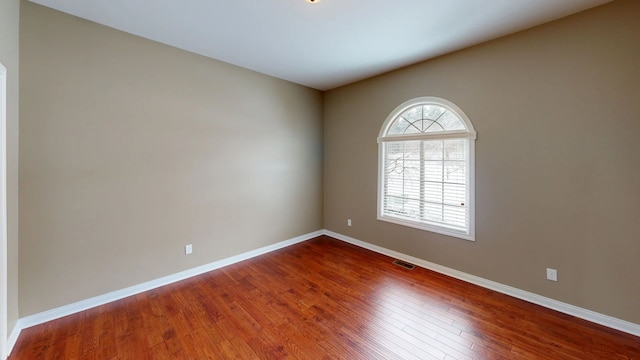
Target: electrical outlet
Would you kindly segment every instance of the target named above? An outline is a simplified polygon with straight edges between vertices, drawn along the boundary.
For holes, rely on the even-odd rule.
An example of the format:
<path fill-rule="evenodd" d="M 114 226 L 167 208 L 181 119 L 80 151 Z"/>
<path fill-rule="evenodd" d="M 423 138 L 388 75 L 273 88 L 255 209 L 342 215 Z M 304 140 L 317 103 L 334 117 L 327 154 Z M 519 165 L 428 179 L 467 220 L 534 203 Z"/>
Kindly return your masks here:
<path fill-rule="evenodd" d="M 555 269 L 547 268 L 547 279 L 553 281 L 558 281 L 558 277 L 557 270 Z"/>
<path fill-rule="evenodd" d="M 352 225 L 352 220 L 351 219 L 347 219 L 347 226 L 351 227 Z"/>
<path fill-rule="evenodd" d="M 193 251 L 192 244 L 189 244 L 185 246 L 185 255 L 193 254 L 192 253 Z"/>

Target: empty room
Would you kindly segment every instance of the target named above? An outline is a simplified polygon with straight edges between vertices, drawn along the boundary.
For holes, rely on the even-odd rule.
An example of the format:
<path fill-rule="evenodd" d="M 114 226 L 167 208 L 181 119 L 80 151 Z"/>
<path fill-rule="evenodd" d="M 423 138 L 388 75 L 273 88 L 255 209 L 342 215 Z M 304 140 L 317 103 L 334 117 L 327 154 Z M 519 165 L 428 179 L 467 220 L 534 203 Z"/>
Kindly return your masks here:
<path fill-rule="evenodd" d="M 0 0 L 0 228 L 0 359 L 640 359 L 640 8 L 636 0 L 432 0 L 375 1 L 335 0 L 238 1 Z"/>

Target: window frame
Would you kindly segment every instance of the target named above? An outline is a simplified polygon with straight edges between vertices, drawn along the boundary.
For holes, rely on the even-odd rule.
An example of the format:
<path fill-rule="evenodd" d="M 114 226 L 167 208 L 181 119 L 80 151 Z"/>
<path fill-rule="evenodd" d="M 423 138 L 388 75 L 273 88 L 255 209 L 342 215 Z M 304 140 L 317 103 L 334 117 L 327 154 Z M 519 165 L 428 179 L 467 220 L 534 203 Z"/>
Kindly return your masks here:
<path fill-rule="evenodd" d="M 475 142 L 477 134 L 468 116 L 455 104 L 443 98 L 428 96 L 411 99 L 401 104 L 392 111 L 383 123 L 377 140 L 378 144 L 378 174 L 377 219 L 383 221 L 467 240 L 475 242 Z M 466 139 L 468 171 L 466 175 L 467 179 L 468 225 L 467 231 L 450 228 L 439 224 L 420 221 L 413 221 L 384 214 L 385 151 L 385 143 L 401 141 L 445 140 L 448 139 Z M 434 105 L 442 107 L 456 115 L 465 125 L 466 130 L 446 131 L 431 133 L 424 133 L 404 135 L 386 135 L 398 117 L 407 110 L 415 106 Z"/>

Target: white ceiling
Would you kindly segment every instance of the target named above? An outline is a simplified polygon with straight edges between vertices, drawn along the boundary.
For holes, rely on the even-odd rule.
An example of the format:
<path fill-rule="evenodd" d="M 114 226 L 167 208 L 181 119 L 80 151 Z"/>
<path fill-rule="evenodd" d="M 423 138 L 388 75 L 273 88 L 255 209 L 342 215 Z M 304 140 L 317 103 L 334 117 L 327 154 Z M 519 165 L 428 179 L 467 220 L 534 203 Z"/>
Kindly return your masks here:
<path fill-rule="evenodd" d="M 612 0 L 326 0 L 311 5 L 303 0 L 30 0 L 37 3 L 136 35 L 283 79 L 321 90 L 333 88 L 512 33 L 606 3 Z"/>

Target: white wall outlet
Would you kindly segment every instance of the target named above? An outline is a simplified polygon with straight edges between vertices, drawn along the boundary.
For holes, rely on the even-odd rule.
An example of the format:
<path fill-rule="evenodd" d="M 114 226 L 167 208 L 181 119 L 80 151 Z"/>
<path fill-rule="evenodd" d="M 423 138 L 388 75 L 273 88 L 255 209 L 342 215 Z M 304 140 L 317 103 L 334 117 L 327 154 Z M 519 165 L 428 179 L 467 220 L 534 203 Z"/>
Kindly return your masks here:
<path fill-rule="evenodd" d="M 185 246 L 185 255 L 193 254 L 192 253 L 193 251 L 192 244 L 189 244 Z"/>
<path fill-rule="evenodd" d="M 546 269 L 547 273 L 547 279 L 553 281 L 558 281 L 558 279 L 557 270 L 555 269 L 548 268 Z"/>
<path fill-rule="evenodd" d="M 352 225 L 352 220 L 351 219 L 347 219 L 347 226 L 351 227 Z"/>

